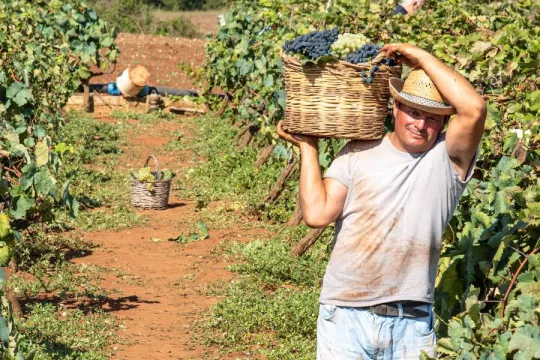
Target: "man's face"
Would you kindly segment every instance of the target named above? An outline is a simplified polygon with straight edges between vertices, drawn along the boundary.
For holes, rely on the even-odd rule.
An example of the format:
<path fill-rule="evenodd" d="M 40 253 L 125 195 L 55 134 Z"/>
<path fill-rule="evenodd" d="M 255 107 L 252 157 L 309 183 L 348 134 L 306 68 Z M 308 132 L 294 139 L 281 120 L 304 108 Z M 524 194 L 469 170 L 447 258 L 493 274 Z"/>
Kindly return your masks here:
<path fill-rule="evenodd" d="M 402 150 L 412 153 L 418 153 L 427 151 L 433 146 L 444 126 L 445 120 L 445 116 L 430 113 L 416 109 L 395 101 L 393 109 L 393 113 L 395 121 L 395 131 L 394 129 L 396 144 Z"/>

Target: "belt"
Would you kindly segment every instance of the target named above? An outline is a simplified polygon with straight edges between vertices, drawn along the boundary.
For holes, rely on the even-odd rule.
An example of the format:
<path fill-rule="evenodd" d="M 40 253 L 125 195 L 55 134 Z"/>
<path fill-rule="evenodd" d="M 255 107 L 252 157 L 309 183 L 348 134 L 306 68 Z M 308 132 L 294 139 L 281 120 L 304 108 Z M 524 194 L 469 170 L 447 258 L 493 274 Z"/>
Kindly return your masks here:
<path fill-rule="evenodd" d="M 368 311 L 374 314 L 384 316 L 393 316 L 397 317 L 400 316 L 399 312 L 399 307 L 397 303 L 389 303 L 385 304 L 382 304 L 366 307 Z M 414 305 L 405 303 L 401 303 L 403 312 L 401 316 L 410 318 L 425 317 L 430 314 L 426 311 L 418 308 L 418 306 L 425 305 L 429 304 L 418 304 Z"/>

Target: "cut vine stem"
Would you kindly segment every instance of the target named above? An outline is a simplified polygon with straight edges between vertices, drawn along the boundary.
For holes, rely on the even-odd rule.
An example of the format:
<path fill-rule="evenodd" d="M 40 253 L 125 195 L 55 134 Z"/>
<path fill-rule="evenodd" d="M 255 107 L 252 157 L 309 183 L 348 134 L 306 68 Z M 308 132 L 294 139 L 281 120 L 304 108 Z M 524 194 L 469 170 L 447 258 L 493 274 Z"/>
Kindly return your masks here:
<path fill-rule="evenodd" d="M 273 187 L 269 194 L 265 198 L 263 203 L 266 204 L 275 201 L 279 196 L 283 190 L 288 180 L 294 172 L 296 168 L 297 163 L 298 163 L 297 159 L 294 154 L 289 163 L 283 170 L 280 176 Z"/>
<path fill-rule="evenodd" d="M 248 146 L 251 142 L 254 136 L 258 131 L 260 126 L 256 123 L 252 123 L 247 127 L 247 131 L 245 132 L 244 133 L 240 142 L 236 148 L 236 150 L 240 150 Z"/>
<path fill-rule="evenodd" d="M 287 224 L 287 226 L 291 226 L 291 227 L 299 225 L 302 221 L 303 219 L 303 213 L 300 205 L 300 201 L 299 197 L 298 197 L 295 210 L 293 214 L 289 220 Z"/>
<path fill-rule="evenodd" d="M 540 247 L 533 249 L 529 254 L 521 263 L 513 277 L 502 301 L 503 303 L 501 311 L 501 318 L 504 318 L 506 304 L 509 296 L 512 290 L 517 279 L 523 268 L 528 261 L 529 257 L 535 253 L 540 249 Z"/>
<path fill-rule="evenodd" d="M 303 238 L 297 244 L 291 251 L 291 255 L 294 257 L 298 257 L 305 253 L 317 240 L 324 231 L 326 227 L 319 228 L 313 229 Z"/>
<path fill-rule="evenodd" d="M 268 160 L 271 156 L 274 150 L 275 146 L 273 143 L 265 148 L 259 157 L 254 164 L 254 168 L 258 168 L 267 162 Z"/>
<path fill-rule="evenodd" d="M 256 123 L 252 123 L 248 125 L 247 125 L 240 129 L 233 140 L 233 143 L 238 143 L 243 137 L 250 127 L 251 126 L 255 124 L 256 126 Z"/>
<path fill-rule="evenodd" d="M 225 111 L 227 108 L 230 101 L 230 98 L 227 96 L 225 96 L 221 104 L 219 109 L 216 114 L 218 116 L 222 116 Z"/>

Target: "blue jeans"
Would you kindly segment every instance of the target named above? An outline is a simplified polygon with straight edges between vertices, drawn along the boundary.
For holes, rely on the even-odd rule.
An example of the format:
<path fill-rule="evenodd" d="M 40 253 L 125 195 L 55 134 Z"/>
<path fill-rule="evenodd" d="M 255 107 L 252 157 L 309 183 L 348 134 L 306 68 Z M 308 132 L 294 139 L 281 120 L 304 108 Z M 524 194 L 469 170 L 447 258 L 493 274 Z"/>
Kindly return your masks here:
<path fill-rule="evenodd" d="M 364 359 L 385 360 L 418 359 L 422 350 L 432 357 L 435 357 L 435 336 L 433 324 L 433 312 L 431 304 L 417 306 L 429 314 L 425 317 L 411 318 L 399 316 L 383 316 L 374 314 L 363 308 L 342 307 L 320 304 L 317 326 L 317 360 L 354 360 Z"/>

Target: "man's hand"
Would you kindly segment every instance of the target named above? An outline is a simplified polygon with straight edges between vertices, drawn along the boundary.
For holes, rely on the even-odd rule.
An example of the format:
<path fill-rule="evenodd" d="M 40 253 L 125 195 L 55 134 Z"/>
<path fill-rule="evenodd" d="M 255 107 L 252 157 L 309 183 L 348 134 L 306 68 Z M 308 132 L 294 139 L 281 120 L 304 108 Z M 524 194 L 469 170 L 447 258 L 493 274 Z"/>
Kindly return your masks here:
<path fill-rule="evenodd" d="M 402 63 L 414 69 L 421 67 L 421 60 L 426 57 L 430 57 L 433 56 L 426 51 L 416 46 L 411 44 L 401 43 L 396 43 L 383 46 L 380 50 L 380 52 L 386 52 L 386 58 L 394 57 L 398 62 L 398 63 Z"/>
<path fill-rule="evenodd" d="M 319 164 L 318 145 L 318 138 L 312 136 L 288 133 L 283 128 L 283 121 L 280 121 L 277 126 L 277 132 L 280 138 L 300 148 L 301 154 L 300 187 L 299 191 L 300 199 L 300 203 L 303 213 L 304 221 L 308 226 L 316 228 L 323 227 L 336 220 L 343 208 L 348 190 L 346 186 L 333 179 L 328 178 L 323 181 Z"/>
<path fill-rule="evenodd" d="M 313 146 L 317 149 L 318 143 L 318 138 L 311 136 L 298 134 L 294 134 L 286 132 L 283 128 L 283 121 L 279 121 L 277 127 L 277 133 L 280 138 L 298 147 L 303 143 Z"/>
<path fill-rule="evenodd" d="M 402 1 L 401 1 L 400 5 L 407 10 L 408 15 L 412 15 L 415 12 L 419 10 L 423 7 L 425 1 L 423 0 L 404 0 Z"/>

